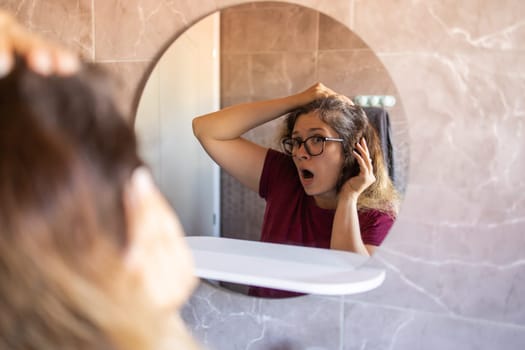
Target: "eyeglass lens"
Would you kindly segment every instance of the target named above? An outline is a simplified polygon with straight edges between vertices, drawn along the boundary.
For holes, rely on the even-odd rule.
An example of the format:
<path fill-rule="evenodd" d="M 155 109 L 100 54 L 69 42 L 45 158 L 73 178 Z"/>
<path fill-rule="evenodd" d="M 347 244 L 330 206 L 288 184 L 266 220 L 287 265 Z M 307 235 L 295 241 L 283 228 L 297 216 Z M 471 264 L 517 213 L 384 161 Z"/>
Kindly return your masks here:
<path fill-rule="evenodd" d="M 302 144 L 304 144 L 305 150 L 310 156 L 314 156 L 319 155 L 323 152 L 324 148 L 325 138 L 318 136 L 312 136 L 307 138 L 303 141 L 297 138 L 284 139 L 283 143 L 284 149 L 287 154 L 292 155 L 299 149 Z"/>

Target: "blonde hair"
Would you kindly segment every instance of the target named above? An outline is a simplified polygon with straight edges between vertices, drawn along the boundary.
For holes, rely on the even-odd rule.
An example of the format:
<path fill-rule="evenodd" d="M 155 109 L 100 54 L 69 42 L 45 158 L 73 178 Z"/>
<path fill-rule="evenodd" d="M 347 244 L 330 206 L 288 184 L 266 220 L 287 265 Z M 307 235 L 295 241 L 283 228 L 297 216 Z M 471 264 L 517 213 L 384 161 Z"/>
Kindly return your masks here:
<path fill-rule="evenodd" d="M 396 217 L 399 210 L 400 200 L 400 196 L 393 183 L 389 175 L 385 165 L 380 146 L 379 146 L 377 151 L 371 152 L 372 163 L 376 180 L 359 196 L 357 205 L 358 209 L 375 209 L 389 214 L 393 217 Z M 375 133 L 375 129 L 371 131 Z"/>
<path fill-rule="evenodd" d="M 24 239 L 15 245 L 2 239 L 0 245 L 2 282 L 0 288 L 2 303 L 0 317 L 0 349 L 38 349 L 115 350 L 120 349 L 135 350 L 171 348 L 166 344 L 179 344 L 184 349 L 199 349 L 177 316 L 175 309 L 170 316 L 153 309 L 139 282 L 123 270 L 122 258 L 112 245 L 101 241 L 90 248 L 90 253 L 65 262 L 61 253 L 48 242 Z M 2 270 L 8 266 L 8 271 Z"/>

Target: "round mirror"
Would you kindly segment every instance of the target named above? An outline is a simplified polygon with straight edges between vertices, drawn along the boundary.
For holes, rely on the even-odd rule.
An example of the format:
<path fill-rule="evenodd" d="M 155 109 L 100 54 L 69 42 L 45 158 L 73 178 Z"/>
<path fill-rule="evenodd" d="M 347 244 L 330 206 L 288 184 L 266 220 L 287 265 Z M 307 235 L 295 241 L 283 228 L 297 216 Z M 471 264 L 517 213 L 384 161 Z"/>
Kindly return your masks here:
<path fill-rule="evenodd" d="M 224 172 L 211 160 L 193 135 L 191 123 L 193 118 L 234 104 L 286 96 L 305 89 L 317 81 L 350 98 L 368 96 L 368 101 L 382 99 L 386 96 L 395 105 L 379 108 L 384 129 L 380 138 L 388 156 L 389 173 L 399 193 L 404 193 L 408 163 L 407 127 L 402 105 L 396 87 L 378 56 L 357 36 L 345 26 L 331 18 L 314 10 L 293 4 L 273 2 L 258 2 L 228 8 L 209 16 L 192 26 L 169 46 L 153 67 L 139 101 L 135 127 L 140 139 L 142 154 L 151 167 L 161 189 L 177 212 L 188 235 L 211 235 L 242 239 L 259 240 L 265 209 L 265 201 Z M 282 119 L 278 119 L 249 131 L 244 137 L 264 146 L 279 150 L 278 135 Z M 228 286 L 236 291 L 245 291 L 244 287 Z"/>

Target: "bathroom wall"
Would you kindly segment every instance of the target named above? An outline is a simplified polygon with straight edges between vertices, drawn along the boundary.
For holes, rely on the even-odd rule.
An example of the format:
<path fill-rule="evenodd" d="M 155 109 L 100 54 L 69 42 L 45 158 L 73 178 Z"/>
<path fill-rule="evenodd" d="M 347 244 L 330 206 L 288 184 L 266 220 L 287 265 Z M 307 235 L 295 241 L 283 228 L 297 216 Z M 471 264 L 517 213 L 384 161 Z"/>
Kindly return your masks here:
<path fill-rule="evenodd" d="M 258 300 L 222 291 L 203 283 L 184 310 L 184 316 L 194 334 L 211 349 L 522 349 L 525 343 L 525 183 L 522 175 L 525 171 L 525 19 L 525 3 L 520 0 L 430 0 L 424 1 L 402 0 L 295 0 L 291 2 L 314 8 L 346 24 L 375 51 L 394 80 L 406 111 L 411 162 L 405 202 L 398 220 L 387 240 L 370 264 L 387 268 L 387 278 L 383 286 L 366 294 L 342 297 L 311 296 L 285 300 Z M 217 9 L 248 2 L 241 0 L 162 1 L 148 0 L 113 1 L 103 0 L 42 0 L 38 1 L 0 0 L 0 7 L 10 9 L 30 28 L 62 43 L 113 71 L 121 79 L 120 102 L 125 110 L 134 110 L 132 100 L 140 90 L 142 79 L 159 48 L 194 22 Z"/>

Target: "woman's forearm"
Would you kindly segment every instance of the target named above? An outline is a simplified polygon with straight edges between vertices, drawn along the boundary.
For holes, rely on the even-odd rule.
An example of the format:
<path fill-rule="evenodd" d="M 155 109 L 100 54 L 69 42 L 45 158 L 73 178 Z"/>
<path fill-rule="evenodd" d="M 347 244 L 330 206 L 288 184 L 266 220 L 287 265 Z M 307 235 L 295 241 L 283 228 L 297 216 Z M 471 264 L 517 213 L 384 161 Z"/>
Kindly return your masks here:
<path fill-rule="evenodd" d="M 359 223 L 359 219 L 357 211 L 357 197 L 348 197 L 344 198 L 340 198 L 337 207 L 334 218 L 330 248 L 333 249 L 348 251 L 364 255 L 369 256 L 370 254 L 361 237 L 361 233 Z"/>
<path fill-rule="evenodd" d="M 309 102 L 300 93 L 282 98 L 240 104 L 229 107 L 223 109 L 194 119 L 193 124 L 193 129 L 195 134 L 198 138 L 205 137 L 212 138 L 216 140 L 229 140 L 237 138 L 246 132 L 256 127 L 279 117 L 285 114 L 289 111 L 303 104 Z"/>
<path fill-rule="evenodd" d="M 239 137 L 246 132 L 256 127 L 279 117 L 294 109 L 306 104 L 318 98 L 334 94 L 334 92 L 320 83 L 316 83 L 308 89 L 296 94 L 281 98 L 235 105 L 194 119 L 193 122 L 193 129 L 194 133 L 199 139 L 203 138 L 211 138 L 217 140 L 231 140 Z"/>

